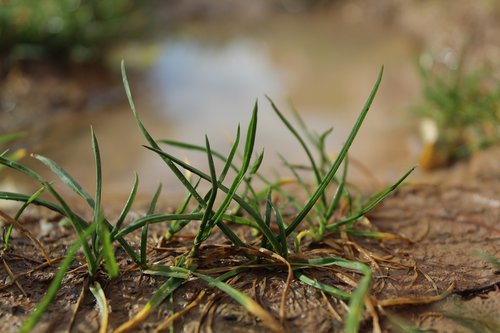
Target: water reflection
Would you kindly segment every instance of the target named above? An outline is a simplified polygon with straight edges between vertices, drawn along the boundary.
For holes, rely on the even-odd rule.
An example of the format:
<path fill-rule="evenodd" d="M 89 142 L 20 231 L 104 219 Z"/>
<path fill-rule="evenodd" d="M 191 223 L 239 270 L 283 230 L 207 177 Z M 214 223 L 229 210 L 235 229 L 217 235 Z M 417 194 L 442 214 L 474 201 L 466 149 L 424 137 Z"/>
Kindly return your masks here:
<path fill-rule="evenodd" d="M 175 122 L 177 128 L 183 128 L 188 131 L 197 128 L 202 125 L 204 129 L 210 130 L 214 128 L 218 130 L 225 128 L 233 128 L 237 122 L 247 118 L 249 108 L 255 99 L 266 94 L 279 98 L 283 93 L 283 86 L 280 73 L 270 60 L 268 50 L 265 45 L 250 41 L 237 39 L 219 46 L 184 40 L 178 41 L 169 41 L 165 43 L 158 60 L 149 73 L 147 79 L 152 91 L 155 107 L 166 120 Z M 184 137 L 191 135 L 179 133 Z"/>

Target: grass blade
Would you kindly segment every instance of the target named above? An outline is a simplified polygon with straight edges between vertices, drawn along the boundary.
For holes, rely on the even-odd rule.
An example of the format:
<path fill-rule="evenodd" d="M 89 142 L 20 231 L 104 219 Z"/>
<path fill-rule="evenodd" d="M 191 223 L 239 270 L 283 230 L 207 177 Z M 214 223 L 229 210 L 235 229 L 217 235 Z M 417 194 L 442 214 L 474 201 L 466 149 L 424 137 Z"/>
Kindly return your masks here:
<path fill-rule="evenodd" d="M 174 292 L 178 287 L 182 285 L 184 279 L 174 278 L 169 278 L 166 282 L 159 287 L 159 288 L 152 296 L 145 306 L 130 320 L 126 322 L 117 328 L 113 333 L 122 333 L 131 331 L 143 322 L 151 313 L 155 309 L 160 305 L 163 300 Z"/>
<path fill-rule="evenodd" d="M 236 137 L 233 143 L 229 154 L 227 158 L 220 154 L 223 161 L 225 159 L 225 163 L 223 168 L 219 177 L 219 181 L 222 183 L 224 180 L 228 172 L 232 165 L 233 160 L 239 144 L 240 138 L 240 127 L 238 124 Z M 215 152 L 211 150 L 211 155 L 213 156 L 217 156 Z M 237 167 L 234 167 L 236 171 L 237 171 Z M 208 150 L 207 153 L 208 155 Z"/>
<path fill-rule="evenodd" d="M 16 162 L 12 160 L 6 158 L 2 156 L 0 156 L 0 164 L 4 165 L 5 166 L 18 171 L 27 175 L 42 184 L 44 182 L 43 178 L 34 171 L 24 166 L 23 166 Z"/>
<path fill-rule="evenodd" d="M 329 285 L 322 283 L 310 278 L 303 274 L 299 271 L 296 271 L 295 274 L 296 278 L 305 283 L 337 298 L 339 298 L 345 300 L 350 300 L 352 296 L 348 293 L 337 288 L 335 288 Z"/>
<path fill-rule="evenodd" d="M 31 156 L 37 159 L 48 167 L 61 181 L 69 187 L 77 194 L 84 199 L 88 203 L 90 207 L 94 208 L 95 203 L 91 196 L 82 188 L 80 184 L 73 179 L 69 173 L 59 166 L 57 163 L 50 159 L 41 155 L 35 154 L 31 154 Z"/>
<path fill-rule="evenodd" d="M 121 227 L 121 226 L 125 220 L 126 217 L 131 208 L 136 196 L 138 185 L 138 181 L 139 181 L 137 173 L 135 173 L 134 183 L 132 189 L 124 207 L 119 216 L 116 223 L 111 232 L 111 237 L 114 238 L 114 237 Z"/>
<path fill-rule="evenodd" d="M 264 218 L 265 224 L 269 227 L 270 227 L 271 221 L 271 211 L 272 213 L 271 204 L 271 197 L 272 191 L 270 187 L 266 196 L 265 209 L 265 220 Z M 267 239 L 266 237 L 262 237 L 261 248 L 267 248 L 267 243 L 268 245 Z"/>
<path fill-rule="evenodd" d="M 87 239 L 95 230 L 96 225 L 92 225 L 80 234 L 78 239 L 71 245 L 67 252 L 66 256 L 62 262 L 45 295 L 35 309 L 35 310 L 22 325 L 19 331 L 21 333 L 27 333 L 37 324 L 41 317 L 55 297 L 60 287 L 62 280 L 72 261 L 77 251 L 83 244 L 87 243 Z"/>
<path fill-rule="evenodd" d="M 102 230 L 105 226 L 103 225 L 105 218 L 101 208 L 102 181 L 102 172 L 100 152 L 98 143 L 93 129 L 91 126 L 91 134 L 92 150 L 94 157 L 95 161 L 96 183 L 95 196 L 93 208 L 93 223 L 97 224 L 96 231 L 93 235 L 94 252 L 98 255 L 100 238 Z M 91 202 L 87 201 L 89 204 Z"/>
<path fill-rule="evenodd" d="M 100 237 L 102 241 L 102 247 L 100 253 L 103 257 L 105 261 L 106 266 L 106 270 L 110 279 L 116 279 L 119 275 L 119 268 L 116 260 L 112 243 L 110 233 L 108 228 L 102 228 L 101 231 Z"/>
<path fill-rule="evenodd" d="M 73 226 L 79 237 L 82 235 L 87 225 L 80 217 L 74 213 L 63 199 L 54 189 L 50 183 L 44 182 L 43 184 L 59 203 L 64 211 L 63 215 L 67 217 L 71 222 Z M 95 272 L 96 268 L 96 259 L 90 249 L 89 244 L 85 241 L 82 242 L 83 251 L 87 261 L 89 273 Z"/>
<path fill-rule="evenodd" d="M 241 167 L 226 195 L 225 199 L 213 216 L 214 222 L 218 221 L 225 212 L 230 203 L 233 199 L 233 197 L 242 181 L 249 167 L 252 154 L 254 148 L 257 125 L 257 115 L 258 111 L 257 102 L 256 102 L 253 110 L 251 120 L 248 127 L 247 134 L 244 151 L 244 155 Z"/>
<path fill-rule="evenodd" d="M 284 221 L 280 212 L 271 201 L 271 206 L 275 214 L 278 226 L 279 233 L 278 235 L 278 239 L 281 245 L 282 250 L 283 251 L 279 254 L 286 259 L 288 259 L 288 251 L 286 231 L 286 225 Z"/>
<path fill-rule="evenodd" d="M 177 220 L 172 223 L 171 223 L 165 235 L 166 240 L 170 240 L 173 236 L 181 230 L 188 224 L 189 224 L 190 220 Z M 188 205 L 192 198 L 192 194 L 188 191 L 187 195 L 182 203 L 178 208 L 175 213 L 176 214 L 184 214 L 188 206 Z M 194 186 L 196 190 L 199 185 L 201 181 L 200 177 Z M 198 208 L 193 212 L 198 212 L 199 206 Z M 208 196 L 206 196 L 205 199 L 208 200 Z"/>
<path fill-rule="evenodd" d="M 342 221 L 332 224 L 326 226 L 326 231 L 333 231 L 337 229 L 337 228 L 341 226 L 349 223 L 355 221 L 370 211 L 375 207 L 383 200 L 395 191 L 408 176 L 415 170 L 416 166 L 411 167 L 396 183 L 373 196 L 369 199 L 369 203 L 365 206 L 357 213 L 350 217 Z"/>
<path fill-rule="evenodd" d="M 339 265 L 348 268 L 355 269 L 360 271 L 364 274 L 363 278 L 359 281 L 358 286 L 352 294 L 351 299 L 349 303 L 349 310 L 345 324 L 344 329 L 345 333 L 356 333 L 358 332 L 361 319 L 364 309 L 364 302 L 365 298 L 368 294 L 371 284 L 371 271 L 368 266 L 358 262 L 352 262 L 348 263 L 343 263 Z"/>
<path fill-rule="evenodd" d="M 322 196 L 325 190 L 333 178 L 348 152 L 364 120 L 369 110 L 380 84 L 382 77 L 384 68 L 382 67 L 380 71 L 376 82 L 361 112 L 350 133 L 337 158 L 327 174 L 320 183 L 313 195 L 296 217 L 290 224 L 286 230 L 287 236 L 291 234 L 307 215 L 313 207 L 318 199 Z"/>
<path fill-rule="evenodd" d="M 140 249 L 140 253 L 141 263 L 144 267 L 147 263 L 147 247 L 148 231 L 149 225 L 147 222 L 142 228 L 141 234 Z M 151 215 L 153 214 L 159 197 L 161 193 L 162 188 L 162 184 L 160 183 L 151 201 L 146 215 Z"/>
<path fill-rule="evenodd" d="M 45 188 L 46 187 L 41 187 L 41 188 L 28 198 L 21 207 L 16 214 L 14 218 L 15 222 L 17 223 L 17 222 L 24 211 L 27 207 L 37 199 L 44 192 Z M 13 223 L 12 223 L 5 229 L 4 234 L 4 247 L 6 251 L 9 247 L 9 239 L 15 224 Z"/>
<path fill-rule="evenodd" d="M 131 92 L 126 73 L 124 61 L 122 59 L 121 65 L 121 69 L 123 82 L 125 91 L 136 122 L 143 135 L 146 139 L 151 147 L 161 151 L 160 147 L 158 145 L 146 129 L 141 121 L 133 100 Z M 160 154 L 160 156 L 163 160 L 181 182 L 192 194 L 195 199 L 203 206 L 207 205 L 206 204 L 199 194 L 193 187 L 189 181 L 177 168 L 172 162 L 171 160 Z"/>
<path fill-rule="evenodd" d="M 203 280 L 213 286 L 217 288 L 225 293 L 241 305 L 248 311 L 256 316 L 261 319 L 263 324 L 273 332 L 280 333 L 284 332 L 284 328 L 280 323 L 255 301 L 251 298 L 243 293 L 233 288 L 227 284 L 219 280 L 196 272 L 192 272 L 192 274 Z"/>
<path fill-rule="evenodd" d="M 217 181 L 215 167 L 212 154 L 211 153 L 210 144 L 207 136 L 205 136 L 206 145 L 208 162 L 212 181 L 212 186 L 209 197 L 207 205 L 200 224 L 199 230 L 194 240 L 192 248 L 190 252 L 190 257 L 195 256 L 198 249 L 202 242 L 208 238 L 213 224 L 211 225 L 210 221 L 212 217 L 212 210 L 217 194 L 218 189 L 217 185 Z"/>
<path fill-rule="evenodd" d="M 201 213 L 197 213 L 193 214 L 153 214 L 148 216 L 142 217 L 136 220 L 129 225 L 125 227 L 116 234 L 115 239 L 122 237 L 142 227 L 146 224 L 151 223 L 151 224 L 164 222 L 168 221 L 185 220 L 202 220 L 203 214 Z"/>
<path fill-rule="evenodd" d="M 18 132 L 14 133 L 4 134 L 0 135 L 0 143 L 2 143 L 11 142 L 22 138 L 26 136 L 26 133 L 24 132 Z"/>
<path fill-rule="evenodd" d="M 287 128 L 290 131 L 300 144 L 305 152 L 308 158 L 314 173 L 316 180 L 318 184 L 321 182 L 322 178 L 313 156 L 307 145 L 297 130 L 293 126 L 279 110 L 274 103 L 270 98 L 271 97 L 266 96 L 272 107 L 272 108 Z M 324 205 L 326 205 L 326 198 L 324 198 Z"/>
<path fill-rule="evenodd" d="M 254 219 L 258 226 L 260 231 L 269 239 L 270 238 L 274 239 L 272 232 L 267 226 L 262 218 L 259 213 L 242 198 L 235 193 L 234 192 L 233 197 L 236 202 Z M 203 179 L 211 181 L 211 177 L 205 173 L 195 168 L 181 160 L 163 151 L 156 150 L 155 148 L 150 147 L 146 147 L 146 148 L 167 156 L 175 163 L 197 175 Z M 219 182 L 217 187 L 224 192 L 229 194 L 229 189 L 224 185 Z M 277 243 L 272 246 L 278 246 Z"/>

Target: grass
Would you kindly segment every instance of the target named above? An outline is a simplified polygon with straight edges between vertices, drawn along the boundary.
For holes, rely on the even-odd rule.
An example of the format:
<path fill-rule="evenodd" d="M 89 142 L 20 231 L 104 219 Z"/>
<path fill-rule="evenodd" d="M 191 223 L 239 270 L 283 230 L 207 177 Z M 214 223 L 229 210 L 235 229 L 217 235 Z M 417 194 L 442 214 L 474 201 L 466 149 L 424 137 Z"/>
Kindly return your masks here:
<path fill-rule="evenodd" d="M 372 195 L 366 200 L 354 197 L 350 192 L 347 177 L 349 150 L 369 110 L 380 84 L 383 72 L 382 68 L 371 92 L 342 149 L 334 160 L 327 157 L 325 141 L 331 130 L 321 134 L 309 131 L 296 111 L 294 115 L 305 138 L 268 97 L 273 110 L 302 148 L 310 164 L 304 171 L 285 161 L 285 165 L 295 177 L 294 183 L 302 189 L 307 197 L 303 203 L 296 194 L 287 192 L 284 179 L 271 181 L 259 172 L 264 153 L 254 153 L 259 110 L 256 102 L 245 134 L 242 153 L 240 149 L 241 133 L 239 125 L 228 155 L 212 150 L 208 136 L 202 146 L 167 140 L 155 140 L 143 125 L 134 103 L 123 63 L 122 72 L 125 91 L 138 126 L 147 142 L 146 148 L 158 155 L 186 189 L 187 195 L 175 213 L 155 212 L 161 189 L 161 184 L 153 197 L 145 215 L 124 223 L 133 205 L 138 188 L 139 179 L 136 175 L 129 197 L 117 219 L 111 222 L 103 212 L 101 204 L 102 179 L 100 150 L 95 133 L 91 130 L 91 144 L 95 159 L 96 191 L 92 197 L 63 169 L 50 159 L 39 155 L 31 155 L 50 169 L 59 180 L 77 194 L 93 212 L 91 220 L 86 220 L 70 207 L 50 182 L 32 170 L 4 156 L 0 156 L 0 163 L 34 179 L 43 187 L 33 195 L 0 192 L 0 199 L 25 202 L 11 223 L 14 227 L 28 204 L 40 205 L 61 214 L 71 222 L 77 236 L 75 243 L 69 247 L 67 254 L 41 303 L 20 330 L 25 333 L 34 327 L 59 290 L 62 279 L 77 252 L 81 247 L 86 263 L 88 283 L 100 309 L 101 331 L 105 332 L 108 319 L 106 295 L 96 280 L 96 274 L 103 269 L 109 279 L 118 278 L 121 274 L 115 258 L 115 247 L 119 246 L 144 274 L 162 277 L 166 279 L 143 308 L 134 317 L 117 328 L 115 332 L 128 332 L 141 324 L 165 299 L 173 297 L 173 292 L 194 277 L 225 293 L 258 318 L 270 331 L 284 332 L 285 307 L 291 282 L 293 278 L 349 303 L 349 309 L 344 322 L 345 332 L 353 333 L 358 331 L 370 291 L 372 271 L 367 263 L 347 257 L 329 256 L 312 257 L 303 254 L 303 243 L 305 239 L 318 243 L 350 232 L 365 237 L 385 238 L 384 233 L 356 231 L 357 222 L 399 186 L 414 169 L 413 167 L 393 185 Z M 278 319 L 250 297 L 225 282 L 248 271 L 250 264 L 259 264 L 270 269 L 286 270 L 287 274 L 286 286 L 283 291 Z M 147 246 L 149 225 L 159 223 L 165 225 L 167 242 L 181 232 L 186 226 L 195 224 L 197 231 L 190 248 L 171 266 L 148 262 Z M 225 267 L 217 277 L 199 270 L 198 256 L 216 228 L 230 244 L 248 259 L 239 267 Z M 313 271 L 325 269 L 332 266 L 344 271 L 354 281 L 350 288 L 340 289 L 317 280 Z M 187 163 L 169 153 L 162 146 L 174 146 L 206 154 L 208 172 Z M 125 238 L 140 230 L 140 247 L 136 250 Z M 293 206 L 296 212 L 292 217 L 286 216 L 285 208 Z M 52 195 L 52 201 L 39 198 L 42 191 Z M 254 183 L 255 178 L 264 184 L 264 189 L 257 189 Z M 210 189 L 201 192 L 199 183 L 207 183 Z M 307 173 L 313 174 L 313 182 L 304 180 Z M 306 140 L 317 150 L 316 159 Z M 215 159 L 224 163 L 219 171 L 216 166 Z M 251 235 L 253 241 L 249 241 L 242 234 Z"/>
<path fill-rule="evenodd" d="M 80 1 L 58 0 L 47 0 L 42 2 L 35 0 L 17 0 L 4 2 L 0 8 L 0 34 L 2 38 L 0 42 L 0 49 L 3 50 L 4 56 L 9 56 L 15 59 L 25 57 L 29 58 L 62 56 L 78 62 L 98 58 L 102 55 L 102 51 L 117 39 L 127 34 L 131 35 L 136 29 L 145 26 L 144 10 L 149 1 L 140 2 L 127 0 L 94 0 Z"/>
<path fill-rule="evenodd" d="M 424 146 L 421 157 L 421 166 L 428 169 L 445 166 L 458 160 L 466 158 L 476 151 L 483 149 L 493 144 L 500 142 L 500 82 L 496 76 L 497 68 L 487 65 L 472 67 L 467 65 L 467 45 L 462 52 L 457 66 L 452 68 L 436 64 L 419 66 L 419 72 L 421 77 L 423 101 L 412 109 L 422 120 L 422 135 Z"/>

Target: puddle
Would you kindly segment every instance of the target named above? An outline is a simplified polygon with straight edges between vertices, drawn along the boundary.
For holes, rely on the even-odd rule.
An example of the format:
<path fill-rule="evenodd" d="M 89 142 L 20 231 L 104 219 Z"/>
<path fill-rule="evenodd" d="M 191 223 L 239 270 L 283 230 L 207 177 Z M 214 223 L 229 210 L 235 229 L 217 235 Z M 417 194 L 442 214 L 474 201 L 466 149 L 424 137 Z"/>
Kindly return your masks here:
<path fill-rule="evenodd" d="M 265 94 L 271 96 L 284 112 L 288 111 L 287 101 L 290 97 L 308 125 L 320 133 L 334 126 L 334 133 L 328 142 L 332 155 L 346 138 L 374 83 L 380 66 L 385 63 L 385 75 L 379 94 L 352 150 L 354 157 L 370 168 L 381 182 L 394 181 L 417 160 L 413 145 L 414 125 L 408 115 L 408 107 L 420 93 L 413 63 L 418 51 L 410 38 L 404 34 L 367 25 L 350 26 L 333 20 L 331 16 L 306 16 L 300 17 L 278 17 L 253 27 L 238 27 L 228 32 L 223 22 L 190 26 L 187 30 L 157 43 L 157 59 L 139 77 L 130 80 L 135 101 L 146 125 L 155 138 L 164 138 L 203 144 L 205 133 L 209 136 L 213 149 L 228 150 L 228 143 L 234 135 L 238 122 L 244 128 L 248 122 L 254 102 L 259 99 L 259 120 L 257 150 L 266 147 L 263 170 L 269 174 L 274 170 L 280 170 L 277 151 L 294 163 L 305 163 L 305 156 L 299 149 L 294 139 L 280 123 L 269 107 Z M 92 160 L 88 125 L 93 124 L 101 145 L 103 160 L 106 197 L 122 196 L 131 186 L 134 170 L 138 172 L 142 180 L 141 191 L 152 192 L 160 180 L 164 183 L 167 191 L 172 193 L 181 190 L 179 186 L 156 156 L 139 146 L 145 142 L 141 137 L 126 102 L 102 109 L 66 115 L 55 121 L 42 153 L 58 162 L 91 190 L 94 186 Z M 189 154 L 190 162 L 205 164 L 205 156 Z M 353 176 L 362 181 L 367 179 L 355 171 Z"/>

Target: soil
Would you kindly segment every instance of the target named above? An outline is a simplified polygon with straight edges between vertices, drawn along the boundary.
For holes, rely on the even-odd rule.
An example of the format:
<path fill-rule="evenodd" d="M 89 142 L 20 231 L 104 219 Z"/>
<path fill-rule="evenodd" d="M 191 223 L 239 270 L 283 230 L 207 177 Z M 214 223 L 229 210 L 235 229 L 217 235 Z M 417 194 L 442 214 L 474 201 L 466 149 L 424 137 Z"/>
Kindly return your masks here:
<path fill-rule="evenodd" d="M 397 235 L 402 238 L 377 240 L 333 235 L 321 243 L 304 244 L 302 257 L 339 254 L 366 262 L 372 267 L 373 275 L 370 303 L 378 308 L 377 312 L 383 332 L 398 332 L 407 324 L 439 332 L 500 332 L 500 271 L 479 256 L 478 252 L 485 252 L 496 258 L 500 257 L 500 169 L 499 164 L 500 146 L 482 153 L 448 171 L 453 176 L 447 184 L 433 182 L 409 184 L 401 188 L 368 216 L 361 226 Z M 41 299 L 56 271 L 57 264 L 40 268 L 44 259 L 28 238 L 19 233 L 14 233 L 9 251 L 1 252 L 2 266 L 0 273 L 0 332 L 15 332 Z M 193 278 L 174 293 L 174 310 L 180 311 L 204 289 L 207 293 L 196 306 L 175 321 L 175 332 L 269 332 L 261 322 L 222 293 Z M 340 331 L 343 325 L 340 319 L 346 312 L 344 303 L 294 279 L 286 301 L 284 324 L 288 332 L 325 332 Z M 110 281 L 103 275 L 97 277 L 109 301 L 110 319 L 108 330 L 114 329 L 137 313 L 165 279 L 144 275 L 118 248 L 117 253 L 121 270 L 120 278 Z M 86 279 L 84 260 L 77 257 L 61 288 L 35 332 L 60 332 L 70 330 L 70 321 Z M 256 268 L 241 274 L 229 282 L 234 287 L 250 295 L 274 316 L 279 319 L 280 300 L 286 281 L 286 269 L 278 268 L 270 270 Z M 59 216 L 33 207 L 22 221 L 22 225 L 38 238 L 54 261 L 63 256 L 66 248 L 74 239 L 73 230 L 61 225 Z M 231 248 L 219 234 L 201 249 L 198 268 L 204 270 L 237 265 L 248 261 L 239 249 Z M 157 225 L 151 231 L 149 262 L 172 264 L 177 256 L 187 251 L 193 229 L 184 231 L 183 236 L 167 243 L 161 239 L 162 225 Z M 93 296 L 88 292 L 76 312 L 71 332 L 99 331 L 99 316 Z M 344 275 L 338 271 L 316 269 L 307 272 L 320 281 L 348 290 L 352 289 L 346 281 L 360 278 L 353 274 Z M 168 315 L 170 303 L 165 302 L 135 331 L 150 332 Z M 360 330 L 367 333 L 373 330 L 374 317 L 367 310 Z M 6 264 L 17 278 L 18 285 L 12 283 L 6 272 Z M 446 297 L 439 297 L 449 289 L 452 293 Z"/>
<path fill-rule="evenodd" d="M 383 332 L 409 331 L 409 325 L 439 332 L 500 332 L 500 271 L 478 255 L 480 251 L 500 259 L 500 148 L 495 147 L 451 168 L 415 177 L 418 181 L 403 187 L 385 201 L 363 221 L 363 227 L 403 236 L 398 239 L 371 240 L 333 235 L 320 244 L 305 244 L 302 256 L 340 253 L 371 264 L 374 271 L 370 302 L 379 305 L 377 312 Z M 44 258 L 25 235 L 14 231 L 9 251 L 0 252 L 0 332 L 16 332 L 44 295 L 69 244 L 74 241 L 74 231 L 62 225 L 60 216 L 35 207 L 28 210 L 20 223 L 41 242 L 55 264 L 43 267 Z M 105 92 L 92 100 L 86 95 L 90 88 L 102 80 L 102 70 L 98 70 L 91 82 L 76 82 L 54 69 L 28 61 L 2 76 L 1 106 L 10 129 L 34 128 L 34 140 L 46 135 L 48 130 L 33 117 L 34 110 L 52 110 L 41 114 L 50 116 L 67 109 L 78 110 L 89 105 L 97 107 L 115 102 L 121 87 L 109 82 L 95 90 Z M 222 293 L 193 278 L 174 293 L 174 310 L 179 311 L 193 301 L 201 290 L 207 291 L 198 305 L 175 321 L 175 332 L 269 332 L 261 322 Z M 81 255 L 73 263 L 56 298 L 34 331 L 39 332 L 94 332 L 99 330 L 99 316 L 93 296 L 88 291 L 77 309 L 76 305 L 86 281 L 84 261 Z M 346 313 L 345 304 L 294 279 L 286 303 L 284 325 L 288 332 L 325 332 L 340 331 L 343 325 L 340 319 Z M 108 330 L 113 330 L 136 314 L 163 282 L 163 278 L 145 275 L 117 248 L 121 276 L 112 282 L 103 275 L 97 277 L 109 301 L 110 319 Z M 251 296 L 278 319 L 281 297 L 286 279 L 286 270 L 278 267 L 273 270 L 255 269 L 241 274 L 230 282 L 236 288 Z M 193 235 L 187 230 L 182 237 L 168 243 L 161 242 L 162 226 L 157 226 L 150 231 L 149 254 L 151 262 L 170 264 L 187 249 Z M 238 249 L 227 247 L 224 239 L 216 235 L 211 244 L 201 248 L 199 269 L 210 269 L 248 261 Z M 434 35 L 436 29 L 433 23 L 423 30 L 420 10 L 398 11 L 391 18 L 394 25 L 410 22 L 416 35 L 425 34 Z M 319 280 L 348 290 L 352 289 L 345 280 L 356 280 L 360 276 L 329 270 L 310 270 L 310 274 Z M 135 331 L 151 333 L 166 316 L 171 305 L 165 302 Z M 374 329 L 374 314 L 367 311 L 360 331 L 369 332 Z M 478 20 L 492 29 L 477 26 L 477 31 L 485 31 L 483 38 L 494 36 L 496 24 L 486 20 Z M 89 77 L 89 68 L 82 68 L 86 75 L 75 73 L 70 77 Z M 450 30 L 444 35 L 462 36 L 462 31 Z M 9 268 L 17 278 L 15 284 L 6 272 Z M 426 15 L 428 22 L 440 21 L 432 15 Z M 448 8 L 454 13 L 460 11 L 459 5 Z M 25 71 L 39 73 L 27 78 Z M 452 294 L 440 298 L 449 288 Z M 46 72 L 59 74 L 54 79 Z M 76 310 L 75 319 L 71 326 L 71 318 Z M 116 215 L 119 208 L 107 214 Z"/>

